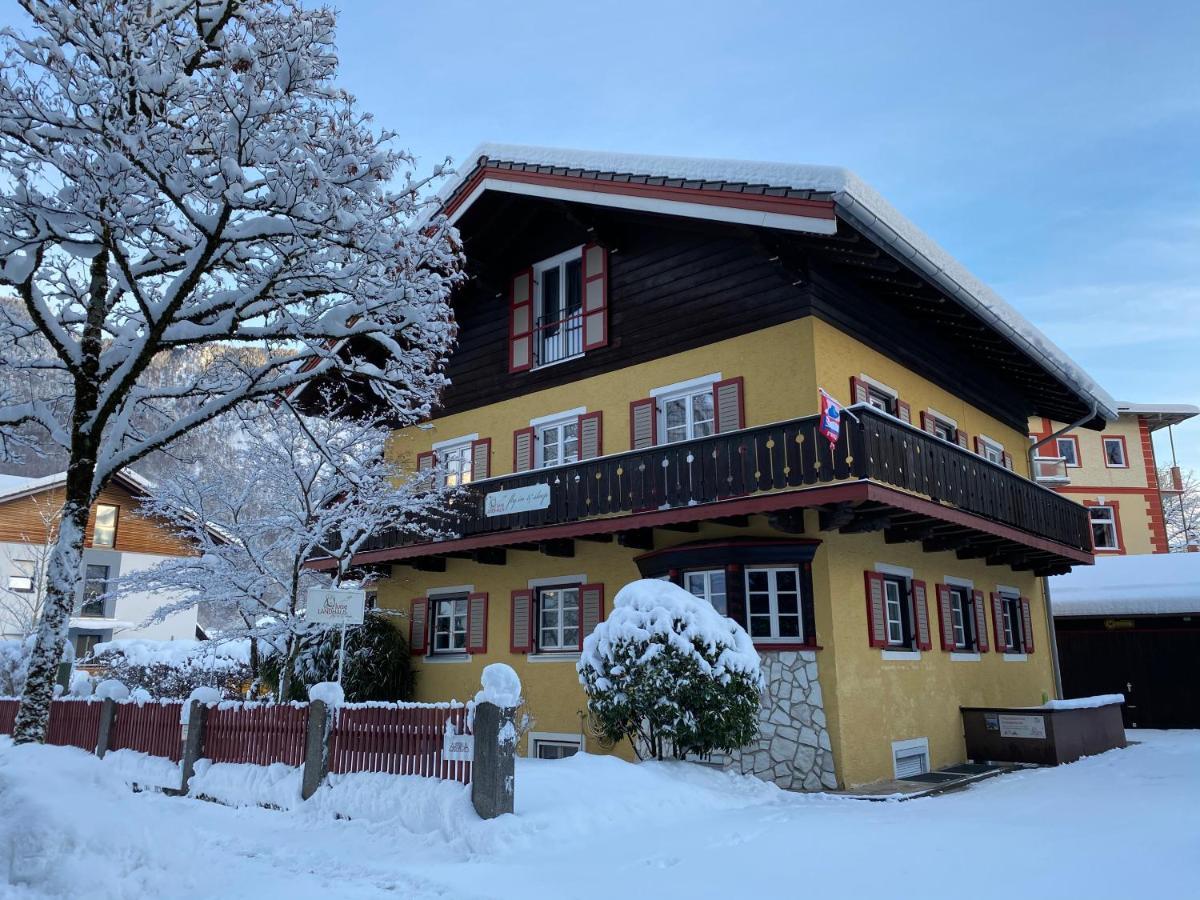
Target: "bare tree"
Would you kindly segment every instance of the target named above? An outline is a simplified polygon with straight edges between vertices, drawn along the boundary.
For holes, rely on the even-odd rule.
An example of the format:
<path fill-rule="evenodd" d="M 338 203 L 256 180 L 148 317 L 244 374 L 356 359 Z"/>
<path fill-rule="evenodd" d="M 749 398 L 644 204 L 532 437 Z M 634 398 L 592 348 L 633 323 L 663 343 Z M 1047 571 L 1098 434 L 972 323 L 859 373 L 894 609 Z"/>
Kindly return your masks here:
<path fill-rule="evenodd" d="M 40 525 L 36 531 L 20 533 L 19 550 L 8 550 L 7 569 L 21 580 L 15 582 L 11 579 L 0 586 L 0 636 L 25 638 L 35 633 L 41 615 L 46 595 L 46 573 L 48 568 L 62 505 L 44 496 L 32 496 L 31 501 L 34 505 Z M 28 568 L 28 574 L 16 572 L 18 562 Z"/>
<path fill-rule="evenodd" d="M 1200 478 L 1194 470 L 1181 468 L 1179 482 L 1176 486 L 1172 468 L 1164 466 L 1158 473 L 1168 545 L 1171 552 L 1186 552 L 1190 545 L 1200 545 Z"/>
<path fill-rule="evenodd" d="M 31 427 L 68 455 L 64 508 L 47 575 L 44 609 L 14 732 L 15 742 L 44 740 L 56 667 L 78 579 L 88 509 L 116 472 L 217 416 L 257 398 L 288 393 L 315 379 L 342 378 L 389 409 L 393 424 L 424 418 L 445 381 L 442 372 L 455 333 L 447 298 L 461 261 L 448 224 L 427 214 L 427 181 L 414 178 L 412 157 L 395 147 L 336 85 L 335 14 L 294 0 L 19 0 L 33 27 L 27 32 L 0 30 L 0 284 L 20 301 L 0 308 L 0 441 L 8 454 Z M 166 382 L 149 374 L 158 354 L 232 345 L 257 348 L 253 357 L 214 353 L 204 366 Z M 24 379 L 38 386 L 30 392 L 3 388 Z"/>

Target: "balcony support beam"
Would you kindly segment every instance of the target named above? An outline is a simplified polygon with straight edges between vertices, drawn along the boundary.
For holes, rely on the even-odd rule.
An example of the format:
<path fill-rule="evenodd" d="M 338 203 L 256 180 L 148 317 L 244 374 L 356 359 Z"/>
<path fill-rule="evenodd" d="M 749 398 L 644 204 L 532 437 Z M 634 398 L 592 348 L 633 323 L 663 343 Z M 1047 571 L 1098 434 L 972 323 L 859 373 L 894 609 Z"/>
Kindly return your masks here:
<path fill-rule="evenodd" d="M 841 534 L 852 534 L 869 533 L 887 529 L 895 517 L 895 512 L 888 510 L 860 515 L 839 529 Z"/>
<path fill-rule="evenodd" d="M 416 571 L 436 573 L 445 573 L 447 566 L 445 557 L 435 556 L 412 559 L 411 564 Z"/>
<path fill-rule="evenodd" d="M 507 562 L 507 556 L 506 549 L 502 547 L 490 547 L 488 548 L 481 548 L 472 552 L 472 560 L 481 564 L 504 566 Z"/>
<path fill-rule="evenodd" d="M 932 522 L 927 521 L 921 523 L 909 525 L 886 527 L 884 531 L 885 544 L 897 544 L 929 540 L 938 533 L 938 526 Z"/>
<path fill-rule="evenodd" d="M 550 557 L 563 558 L 571 558 L 575 556 L 575 542 L 571 539 L 551 539 L 539 542 L 539 550 L 542 554 Z"/>
<path fill-rule="evenodd" d="M 712 519 L 713 523 L 731 527 L 744 528 L 749 526 L 749 516 L 743 515 L 735 515 L 733 516 L 723 516 Z"/>
<path fill-rule="evenodd" d="M 617 532 L 617 542 L 620 546 L 632 549 L 645 550 L 654 550 L 653 530 L 649 528 L 641 528 Z"/>
<path fill-rule="evenodd" d="M 803 534 L 805 530 L 804 509 L 792 509 L 784 510 L 768 514 L 767 519 L 771 527 L 778 531 L 789 534 Z"/>
<path fill-rule="evenodd" d="M 819 530 L 824 531 L 830 531 L 837 530 L 851 522 L 855 516 L 855 503 L 843 502 L 822 508 L 819 515 Z"/>

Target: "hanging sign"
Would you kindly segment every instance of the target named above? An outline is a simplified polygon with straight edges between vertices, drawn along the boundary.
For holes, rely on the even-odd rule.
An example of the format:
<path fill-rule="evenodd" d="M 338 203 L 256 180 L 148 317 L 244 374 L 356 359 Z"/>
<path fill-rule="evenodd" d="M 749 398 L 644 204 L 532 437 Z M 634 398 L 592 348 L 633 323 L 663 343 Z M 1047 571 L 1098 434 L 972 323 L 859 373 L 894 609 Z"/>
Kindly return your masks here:
<path fill-rule="evenodd" d="M 307 595 L 306 619 L 312 623 L 334 625 L 359 625 L 363 623 L 365 612 L 365 590 L 310 588 Z"/>
<path fill-rule="evenodd" d="M 546 509 L 550 504 L 550 486 L 546 482 L 512 489 L 492 492 L 485 495 L 484 502 L 484 511 L 486 516 L 499 516 Z"/>

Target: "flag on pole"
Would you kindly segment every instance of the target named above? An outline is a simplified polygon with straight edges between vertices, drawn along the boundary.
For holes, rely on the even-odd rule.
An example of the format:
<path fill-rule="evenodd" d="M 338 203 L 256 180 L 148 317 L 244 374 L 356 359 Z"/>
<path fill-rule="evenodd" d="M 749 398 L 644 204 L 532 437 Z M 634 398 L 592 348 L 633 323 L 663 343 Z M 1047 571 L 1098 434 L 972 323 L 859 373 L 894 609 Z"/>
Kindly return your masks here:
<path fill-rule="evenodd" d="M 823 389 L 819 389 L 820 407 L 820 416 L 819 431 L 829 442 L 831 447 L 837 444 L 840 435 L 842 407 L 836 400 Z"/>

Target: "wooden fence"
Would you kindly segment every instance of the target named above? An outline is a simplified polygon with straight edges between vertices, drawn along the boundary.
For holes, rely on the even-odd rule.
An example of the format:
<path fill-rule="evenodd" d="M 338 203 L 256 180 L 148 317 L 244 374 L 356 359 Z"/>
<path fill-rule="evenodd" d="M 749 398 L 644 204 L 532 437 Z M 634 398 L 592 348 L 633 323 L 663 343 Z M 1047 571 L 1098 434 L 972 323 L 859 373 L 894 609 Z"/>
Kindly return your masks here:
<path fill-rule="evenodd" d="M 13 730 L 16 716 L 19 706 L 19 700 L 15 699 L 0 699 L 0 734 L 11 734 Z"/>
<path fill-rule="evenodd" d="M 102 703 L 98 701 L 84 700 L 57 700 L 52 703 L 46 743 L 61 746 L 72 746 L 92 752 L 96 750 L 99 738 L 100 722 Z"/>
<path fill-rule="evenodd" d="M 335 774 L 365 771 L 424 776 L 457 781 L 467 784 L 471 782 L 471 762 L 442 760 L 443 741 L 449 724 L 460 734 L 469 733 L 466 708 L 460 705 L 434 706 L 401 706 L 351 706 L 337 710 L 330 735 L 329 772 Z"/>
<path fill-rule="evenodd" d="M 150 702 L 140 705 L 131 701 L 124 701 L 117 704 L 109 739 L 108 750 L 127 749 L 165 758 L 178 762 L 181 757 L 181 731 L 180 718 L 183 703 L 179 702 Z"/>
<path fill-rule="evenodd" d="M 298 766 L 304 763 L 308 710 L 304 705 L 279 705 L 223 703 L 207 711 L 202 755 L 215 763 L 245 763 L 268 765 L 279 762 L 291 766 Z"/>

